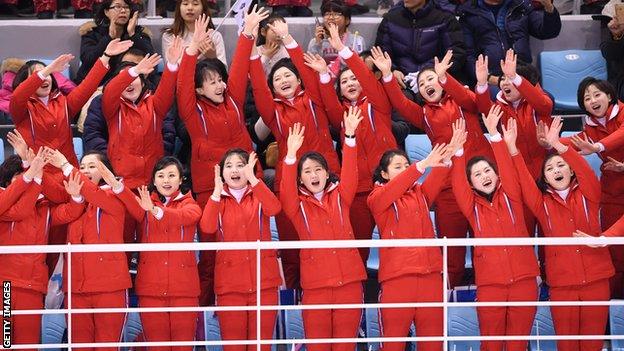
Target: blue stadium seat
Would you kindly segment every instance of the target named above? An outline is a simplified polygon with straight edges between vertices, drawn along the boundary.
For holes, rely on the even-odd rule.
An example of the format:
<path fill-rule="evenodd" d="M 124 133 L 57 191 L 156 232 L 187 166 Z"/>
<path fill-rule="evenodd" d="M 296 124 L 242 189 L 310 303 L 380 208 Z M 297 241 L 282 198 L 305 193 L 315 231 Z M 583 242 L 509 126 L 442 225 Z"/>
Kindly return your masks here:
<path fill-rule="evenodd" d="M 41 338 L 41 342 L 44 344 L 55 344 L 62 343 L 63 337 L 67 326 L 65 316 L 64 314 L 43 314 L 42 317 L 42 324 L 41 329 L 42 333 Z M 62 349 L 54 349 L 50 348 L 45 350 L 59 351 Z"/>
<path fill-rule="evenodd" d="M 579 111 L 577 100 L 577 89 L 578 85 L 582 79 L 588 76 L 592 76 L 601 79 L 607 79 L 607 73 L 606 62 L 599 50 L 566 50 L 562 51 L 543 51 L 540 55 L 540 62 L 542 81 L 542 87 L 555 97 L 555 109 L 566 111 Z"/>
<path fill-rule="evenodd" d="M 3 163 L 5 158 L 4 141 L 3 139 L 0 139 L 0 163 Z"/>
<path fill-rule="evenodd" d="M 585 159 L 589 164 L 593 170 L 596 175 L 600 178 L 601 176 L 601 169 L 602 161 L 598 155 L 598 154 L 594 153 L 593 154 L 584 156 Z M 565 131 L 561 133 L 561 137 L 570 137 L 580 132 L 576 131 Z"/>
<path fill-rule="evenodd" d="M 610 329 L 610 335 L 624 335 L 624 306 L 620 305 L 621 306 L 610 306 L 610 315 L 609 319 Z M 624 340 L 611 340 L 611 351 L 624 351 Z"/>
<path fill-rule="evenodd" d="M 142 325 L 139 312 L 130 312 L 127 316 L 126 322 L 124 326 L 123 333 L 123 342 L 135 342 L 138 335 L 142 333 Z M 122 350 L 128 350 L 131 348 L 123 347 Z"/>
<path fill-rule="evenodd" d="M 53 62 L 55 60 L 53 59 L 46 59 L 36 58 L 32 58 L 28 60 L 37 60 L 43 62 L 46 66 Z M 62 75 L 69 79 L 70 77 L 70 71 L 68 66 L 66 69 L 60 72 Z"/>
<path fill-rule="evenodd" d="M 272 241 L 279 241 L 279 236 L 277 228 L 276 223 L 274 216 L 271 216 L 270 219 L 270 225 L 271 237 Z"/>
<path fill-rule="evenodd" d="M 478 319 L 475 307 L 453 307 L 448 309 L 448 319 L 447 323 L 449 336 L 480 336 Z M 449 344 L 448 350 L 457 351 L 475 351 L 480 349 L 480 341 L 450 341 Z"/>
<path fill-rule="evenodd" d="M 538 306 L 537 311 L 531 333 L 531 335 L 540 336 L 545 336 L 556 335 L 555 332 L 552 318 L 549 306 Z M 532 340 L 529 342 L 531 351 L 556 351 L 557 349 L 555 340 Z"/>
<path fill-rule="evenodd" d="M 366 336 L 369 338 L 373 338 L 380 337 L 381 333 L 379 319 L 378 309 L 374 308 L 368 308 L 365 313 L 366 329 Z M 368 351 L 378 351 L 380 347 L 379 343 L 368 343 Z"/>
<path fill-rule="evenodd" d="M 427 155 L 431 152 L 432 148 L 431 142 L 426 134 L 409 134 L 405 140 L 405 150 L 409 158 L 410 162 L 416 162 L 421 160 L 427 157 Z M 431 169 L 427 169 L 423 177 L 418 181 L 420 182 L 424 181 L 424 180 L 429 173 Z"/>
<path fill-rule="evenodd" d="M 367 266 L 367 270 L 378 271 L 379 267 L 379 248 L 371 248 L 369 254 L 369 255 L 366 266 Z M 379 230 L 377 226 L 375 226 L 373 230 L 372 237 L 373 240 L 379 240 L 380 238 Z"/>
<path fill-rule="evenodd" d="M 205 311 L 204 314 L 205 341 L 217 341 L 221 340 L 220 328 L 217 316 L 214 311 Z M 207 351 L 221 351 L 223 350 L 222 346 L 210 345 L 212 346 L 206 346 Z"/>
<path fill-rule="evenodd" d="M 83 142 L 81 138 L 75 137 L 72 140 L 75 153 L 79 161 L 80 161 L 84 153 L 83 144 Z"/>
<path fill-rule="evenodd" d="M 305 336 L 302 315 L 302 310 L 284 310 L 284 335 L 285 339 L 303 339 Z M 290 350 L 292 346 L 287 344 L 286 349 Z"/>

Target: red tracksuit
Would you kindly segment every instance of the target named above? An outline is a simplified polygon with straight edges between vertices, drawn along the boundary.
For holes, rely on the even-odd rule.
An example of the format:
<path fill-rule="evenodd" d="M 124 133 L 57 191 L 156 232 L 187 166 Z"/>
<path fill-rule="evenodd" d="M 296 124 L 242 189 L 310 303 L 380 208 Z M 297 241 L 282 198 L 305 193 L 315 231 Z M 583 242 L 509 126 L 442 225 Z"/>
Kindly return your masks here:
<path fill-rule="evenodd" d="M 383 84 L 392 105 L 400 114 L 416 127 L 426 132 L 433 145 L 450 142 L 452 135 L 452 123 L 459 118 L 465 118 L 468 132 L 468 138 L 465 146 L 466 158 L 469 159 L 474 156 L 492 156 L 491 149 L 480 127 L 477 104 L 475 94 L 464 87 L 448 74 L 445 84 L 441 84 L 447 93 L 439 103 L 427 103 L 422 107 L 404 96 L 394 78 L 390 82 Z M 464 238 L 469 229 L 468 222 L 458 207 L 449 182 L 437 198 L 435 208 L 437 233 L 439 237 Z M 461 283 L 464 273 L 466 248 L 462 247 L 448 247 L 448 270 L 450 286 L 453 287 Z"/>
<path fill-rule="evenodd" d="M 135 285 L 140 307 L 167 307 L 198 306 L 198 298 L 200 291 L 195 251 L 172 251 L 170 252 L 141 252 Z M 122 200 L 130 214 L 139 222 L 140 243 L 168 243 L 193 242 L 196 226 L 201 216 L 201 209 L 189 193 L 184 194 L 177 192 L 171 197 L 162 202 L 158 193 L 154 192 L 151 196 L 154 205 L 159 208 L 162 216 L 158 218 L 142 209 L 131 190 L 127 187 L 117 196 Z M 140 313 L 145 341 L 194 341 L 197 322 L 197 312 L 181 312 L 175 313 L 164 312 L 160 313 Z M 192 350 L 192 346 L 178 347 L 163 346 L 151 348 L 159 350 Z"/>
<path fill-rule="evenodd" d="M 201 231 L 215 236 L 212 241 L 230 242 L 253 241 L 259 240 L 271 241 L 270 218 L 281 211 L 281 203 L 261 180 L 256 186 L 246 188 L 239 202 L 226 185 L 218 202 L 211 198 L 205 207 L 200 224 Z M 215 288 L 217 306 L 227 306 L 257 305 L 256 253 L 252 250 L 225 250 L 217 252 L 215 270 Z M 256 340 L 256 311 L 237 311 L 225 312 L 218 311 L 222 340 Z M 261 254 L 260 268 L 261 284 L 261 305 L 278 305 L 277 289 L 281 282 L 276 250 L 263 250 Z M 261 338 L 265 340 L 272 339 L 275 326 L 276 311 L 262 311 L 261 316 Z M 225 351 L 256 351 L 256 345 L 223 345 Z M 262 345 L 262 351 L 271 350 L 271 345 Z"/>
<path fill-rule="evenodd" d="M 546 236 L 555 237 L 570 237 L 575 230 L 580 230 L 597 236 L 601 231 L 599 217 L 600 183 L 589 165 L 572 147 L 561 155 L 574 172 L 575 176 L 570 185 L 568 194 L 564 199 L 552 188 L 543 193 L 538 189 L 529 172 L 521 154 L 513 156 L 514 162 L 522 188 L 523 196 L 526 205 L 536 216 Z M 577 246 L 545 246 L 547 282 L 550 288 L 550 298 L 554 301 L 585 301 L 608 300 L 610 294 L 608 279 L 613 276 L 614 270 L 607 247 L 593 248 L 583 245 Z M 608 306 L 574 306 L 558 307 L 552 306 L 551 310 L 555 329 L 558 335 L 599 335 L 604 333 L 608 316 Z M 561 351 L 602 351 L 603 340 L 557 340 L 557 348 Z"/>
<path fill-rule="evenodd" d="M 338 99 L 333 82 L 321 83 L 321 92 L 330 122 L 335 129 L 340 130 L 344 139 L 344 130 L 342 130 L 343 112 L 348 111 L 349 106 L 358 106 L 362 112 L 363 119 L 358 128 L 358 138 L 361 142 L 358 151 L 358 186 L 357 193 L 350 210 L 350 217 L 356 239 L 371 239 L 375 222 L 367 203 L 367 199 L 373 187 L 372 177 L 384 152 L 388 150 L 397 148 L 396 141 L 392 133 L 392 126 L 391 115 L 392 109 L 382 85 L 355 52 L 351 52 L 351 57 L 345 60 L 346 64 L 352 71 L 360 83 L 363 90 L 357 102 L 353 103 L 343 98 L 342 104 Z M 365 265 L 368 258 L 369 248 L 360 248 L 360 254 Z"/>
<path fill-rule="evenodd" d="M 18 201 L 13 204 L 9 210 L 0 215 L 0 246 L 7 245 L 46 245 L 48 241 L 48 231 L 51 226 L 69 223 L 79 217 L 82 213 L 84 206 L 74 202 L 58 205 L 53 205 L 41 195 L 41 185 L 32 182 Z M 0 276 L 1 281 L 11 281 L 13 309 L 43 309 L 44 296 L 47 292 L 48 278 L 48 272 L 45 253 L 0 255 L 0 265 L 2 269 Z M 22 315 L 13 317 L 13 343 L 18 344 L 36 344 L 40 342 L 41 315 Z M 17 181 L 24 183 L 21 176 Z"/>
<path fill-rule="evenodd" d="M 381 239 L 393 239 L 436 238 L 429 214 L 430 206 L 447 182 L 450 168 L 434 168 L 423 184 L 416 183 L 422 174 L 413 163 L 409 168 L 384 185 L 378 183 L 367 200 L 380 230 Z M 429 302 L 439 302 L 443 300 L 442 263 L 442 255 L 439 247 L 401 248 L 380 249 L 380 267 L 378 279 L 381 284 L 380 303 Z M 414 322 L 418 336 L 441 336 L 443 332 L 443 308 L 399 308 L 394 309 L 381 309 L 382 336 L 387 337 L 402 337 L 409 334 L 410 323 Z M 442 342 L 419 342 L 417 346 L 418 350 L 431 351 L 442 349 Z M 385 351 L 402 351 L 405 347 L 405 343 L 387 343 L 382 345 Z"/>
<path fill-rule="evenodd" d="M 100 253 L 72 253 L 71 274 L 72 272 L 71 303 L 72 308 L 127 308 L 127 290 L 131 285 L 125 252 L 102 252 Z M 122 244 L 125 210 L 123 205 L 107 186 L 99 187 L 82 175 L 83 186 L 81 192 L 86 202 L 86 209 L 82 216 L 68 226 L 68 241 L 74 244 Z M 96 313 L 92 314 L 72 314 L 72 341 L 79 343 L 102 342 L 119 342 L 121 335 L 126 313 Z M 67 292 L 67 265 L 64 265 L 63 287 Z M 98 348 L 98 350 L 116 350 L 116 348 Z M 68 304 L 67 297 L 64 304 Z"/>
<path fill-rule="evenodd" d="M 499 183 L 490 201 L 484 197 L 475 193 L 468 181 L 466 174 L 466 158 L 463 154 L 454 161 L 452 176 L 453 191 L 463 214 L 468 218 L 475 237 L 528 237 L 524 220 L 521 187 L 509 153 L 503 141 L 493 141 L 492 146 L 499 170 Z M 540 273 L 533 248 L 528 246 L 491 247 L 479 246 L 474 249 L 473 261 L 475 270 L 478 301 L 537 301 L 537 291 L 536 276 Z M 536 309 L 535 307 L 502 307 L 477 307 L 481 336 L 530 335 Z M 525 351 L 528 343 L 524 341 L 482 341 L 481 351 Z"/>
<path fill-rule="evenodd" d="M 33 1 L 35 8 L 35 12 L 38 13 L 46 11 L 51 11 L 55 12 L 57 9 L 57 0 L 35 0 Z M 101 3 L 101 0 L 71 0 L 71 6 L 76 10 L 92 10 L 94 3 Z"/>
<path fill-rule="evenodd" d="M 241 148 L 249 152 L 253 151 L 252 142 L 246 127 L 244 113 L 244 104 L 246 96 L 247 82 L 247 74 L 249 70 L 249 56 L 254 42 L 241 34 L 234 55 L 223 103 L 217 105 L 203 97 L 196 95 L 194 78 L 197 56 L 190 56 L 185 53 L 181 63 L 177 89 L 178 112 L 186 127 L 190 137 L 192 146 L 191 165 L 193 188 L 198 203 L 202 208 L 206 205 L 214 187 L 214 165 L 219 163 L 226 151 L 232 148 Z M 200 298 L 200 305 L 210 305 L 214 299 L 213 295 L 214 251 L 201 251 L 199 267 L 202 292 Z M 206 241 L 206 233 L 200 232 L 201 241 Z"/>
<path fill-rule="evenodd" d="M 319 200 L 304 188 L 297 189 L 297 169 L 296 160 L 292 165 L 284 161 L 282 171 L 283 180 L 280 190 L 280 198 L 284 212 L 292 222 L 296 229 L 300 240 L 354 240 L 354 235 L 349 219 L 350 206 L 357 191 L 357 146 L 343 145 L 343 161 L 340 182 L 329 184 Z M 357 249 L 301 249 L 301 284 L 303 291 L 303 304 L 327 304 L 362 303 L 362 280 L 366 279 L 366 273 Z M 355 338 L 360 324 L 361 309 L 334 310 L 304 310 L 303 315 L 306 338 Z M 331 344 L 331 348 L 322 344 L 310 344 L 305 346 L 311 351 L 331 350 L 335 351 L 353 351 L 355 343 Z"/>
<path fill-rule="evenodd" d="M 265 74 L 259 57 L 250 62 L 250 73 L 254 97 L 257 109 L 264 122 L 271 130 L 278 144 L 279 155 L 274 184 L 274 189 L 280 189 L 282 163 L 287 151 L 288 130 L 295 123 L 301 123 L 305 128 L 305 138 L 298 156 L 310 151 L 315 151 L 321 153 L 327 161 L 331 172 L 338 174 L 340 168 L 339 161 L 332 142 L 326 109 L 321 98 L 318 74 L 304 64 L 303 53 L 300 45 L 287 50 L 300 75 L 305 90 L 299 90 L 291 101 L 283 98 L 274 97 L 268 86 Z M 281 255 L 287 286 L 293 289 L 299 285 L 299 250 L 283 250 Z M 293 225 L 284 214 L 280 213 L 275 219 L 281 240 L 297 240 L 297 233 Z"/>

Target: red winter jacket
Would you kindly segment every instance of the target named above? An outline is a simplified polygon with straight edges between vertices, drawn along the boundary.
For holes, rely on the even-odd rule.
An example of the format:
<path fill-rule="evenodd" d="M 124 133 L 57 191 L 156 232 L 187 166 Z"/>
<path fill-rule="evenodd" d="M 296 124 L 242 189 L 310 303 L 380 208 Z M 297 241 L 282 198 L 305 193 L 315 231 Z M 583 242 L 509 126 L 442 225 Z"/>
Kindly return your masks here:
<path fill-rule="evenodd" d="M 197 56 L 190 56 L 185 53 L 181 63 L 177 89 L 178 112 L 186 127 L 190 136 L 192 145 L 191 166 L 193 189 L 195 193 L 210 191 L 214 188 L 214 165 L 219 163 L 225 152 L 232 148 L 241 148 L 249 152 L 253 151 L 252 142 L 246 127 L 244 112 L 249 66 L 249 56 L 254 42 L 241 34 L 235 51 L 224 97 L 224 102 L 217 105 L 202 96 L 196 95 L 194 78 Z"/>
<path fill-rule="evenodd" d="M 100 82 L 109 69 L 98 59 L 93 67 L 82 83 L 66 96 L 57 90 L 50 93 L 47 106 L 35 95 L 36 90 L 40 87 L 43 82 L 36 71 L 18 86 L 13 93 L 10 103 L 10 113 L 18 130 L 24 138 L 29 147 L 36 151 L 41 147 L 46 146 L 60 151 L 72 165 L 79 166 L 73 147 L 71 124 L 76 116 L 96 90 Z"/>
<path fill-rule="evenodd" d="M 137 202 L 134 194 L 128 187 L 124 187 L 123 191 L 118 195 L 133 218 L 139 222 L 139 238 L 141 243 L 167 243 L 194 242 L 196 226 L 201 216 L 201 209 L 196 203 L 189 192 L 185 194 L 177 192 L 165 203 L 161 201 L 158 194 L 154 192 L 151 197 L 153 202 L 162 212 L 162 217 L 159 219 L 144 210 Z M 136 294 L 140 296 L 171 297 L 198 297 L 200 292 L 199 279 L 195 251 L 171 251 L 157 252 L 141 252 L 135 285 Z"/>
<path fill-rule="evenodd" d="M 378 184 L 368 197 L 367 202 L 370 209 L 380 230 L 381 239 L 408 239 L 419 238 L 428 239 L 435 238 L 435 234 L 429 213 L 431 205 L 448 180 L 447 179 L 451 168 L 439 167 L 434 168 L 422 185 L 417 182 L 422 175 L 417 169 L 416 164 L 412 164 L 409 168 L 397 176 L 386 184 Z M 409 274 L 428 274 L 433 272 L 438 273 L 442 271 L 442 254 L 439 247 L 407 247 L 403 248 L 388 248 L 380 249 L 379 282 Z"/>
<path fill-rule="evenodd" d="M 292 100 L 275 97 L 268 86 L 265 74 L 259 57 L 250 61 L 250 73 L 254 97 L 257 109 L 264 122 L 271 130 L 278 144 L 279 154 L 279 160 L 277 165 L 274 189 L 280 189 L 282 162 L 287 152 L 288 129 L 298 122 L 305 126 L 305 138 L 302 146 L 299 151 L 298 156 L 310 151 L 316 151 L 322 154 L 327 161 L 330 169 L 333 173 L 338 174 L 340 169 L 339 160 L 334 148 L 329 129 L 329 124 L 326 109 L 321 98 L 318 76 L 314 71 L 305 65 L 301 48 L 298 46 L 287 51 L 298 71 L 305 89 L 297 92 Z"/>
<path fill-rule="evenodd" d="M 211 198 L 206 205 L 200 223 L 200 230 L 214 237 L 209 241 L 231 242 L 254 241 L 258 240 L 271 241 L 270 216 L 276 216 L 281 210 L 281 205 L 279 201 L 262 181 L 253 187 L 248 186 L 239 204 L 226 185 L 218 202 Z M 225 250 L 216 252 L 215 271 L 215 291 L 218 295 L 232 292 L 239 293 L 250 293 L 256 291 L 256 254 L 254 250 Z M 276 250 L 261 250 L 261 289 L 275 288 L 281 284 L 281 278 L 278 265 Z"/>
<path fill-rule="evenodd" d="M 547 150 L 538 144 L 536 132 L 537 124 L 541 121 L 550 126 L 552 119 L 551 112 L 552 114 L 553 103 L 549 96 L 543 91 L 539 85 L 534 86 L 524 78 L 520 78 L 522 82 L 516 87 L 522 96 L 522 98 L 517 105 L 510 103 L 505 100 L 504 96 L 501 91 L 497 95 L 495 104 L 501 107 L 504 113 L 500 123 L 506 124 L 510 118 L 516 119 L 518 128 L 518 138 L 517 142 L 518 148 L 524 159 L 529 161 L 527 165 L 533 179 L 538 179 L 541 175 L 543 162 L 547 154 Z M 477 92 L 476 96 L 479 112 L 487 115 L 493 103 L 490 99 L 490 93 L 488 88 L 482 93 Z"/>
<path fill-rule="evenodd" d="M 0 215 L 1 215 L 11 208 L 21 197 L 24 192 L 30 187 L 32 180 L 26 182 L 23 177 L 23 176 L 19 177 L 5 188 L 0 187 Z"/>
<path fill-rule="evenodd" d="M 576 177 L 571 183 L 567 196 L 564 200 L 556 191 L 550 188 L 544 194 L 537 188 L 536 184 L 528 170 L 521 154 L 514 155 L 513 159 L 521 186 L 525 204 L 535 215 L 539 221 L 545 236 L 552 237 L 571 237 L 576 229 L 594 235 L 599 235 L 601 231 L 599 218 L 600 184 L 598 179 L 586 161 L 572 147 L 560 156 L 569 164 Z M 581 285 L 611 277 L 615 273 L 608 247 L 592 248 L 585 245 L 576 246 L 545 246 L 545 264 L 547 281 L 550 287 L 571 286 Z"/>
<path fill-rule="evenodd" d="M 370 192 L 373 188 L 372 180 L 374 172 L 384 152 L 388 150 L 397 148 L 396 141 L 392 133 L 391 106 L 382 85 L 355 52 L 352 56 L 345 61 L 362 86 L 362 92 L 357 103 L 352 103 L 344 98 L 341 104 L 336 94 L 335 85 L 331 81 L 325 84 L 320 83 L 321 94 L 330 122 L 335 129 L 341 130 L 341 137 L 344 138 L 344 129 L 342 128 L 343 114 L 351 106 L 358 106 L 362 112 L 363 119 L 358 126 L 357 132 L 360 143 L 358 150 L 358 187 L 357 192 Z"/>
<path fill-rule="evenodd" d="M 454 163 L 452 173 L 452 185 L 454 194 L 460 209 L 469 222 L 475 237 L 486 238 L 528 237 L 527 231 L 524 219 L 522 195 L 518 177 L 515 171 L 511 157 L 504 142 L 492 142 L 492 147 L 498 164 L 499 176 L 499 184 L 492 197 L 492 202 L 475 193 L 468 181 L 466 174 L 466 156 L 457 157 Z M 533 248 L 529 246 L 518 246 L 498 247 L 476 246 L 473 259 L 476 275 L 476 285 L 509 284 L 522 279 L 536 277 L 539 273 L 537 261 Z"/>
<path fill-rule="evenodd" d="M 124 178 L 125 185 L 133 189 L 149 182 L 154 165 L 164 154 L 164 148 L 162 134 L 162 123 L 173 103 L 177 72 L 173 72 L 166 68 L 158 87 L 154 93 L 146 92 L 136 104 L 123 98 L 122 93 L 135 78 L 131 76 L 127 69 L 121 72 L 107 84 L 103 92 L 102 103 L 103 114 L 107 123 L 109 135 L 108 156 L 116 174 Z"/>
<path fill-rule="evenodd" d="M 357 191 L 357 146 L 351 147 L 345 144 L 343 148 L 343 161 L 340 182 L 329 184 L 324 192 L 320 201 L 304 188 L 297 189 L 297 163 L 289 164 L 284 161 L 282 172 L 283 181 L 280 188 L 280 198 L 284 212 L 292 222 L 297 231 L 300 240 L 353 240 L 354 236 L 349 215 L 350 207 Z M 357 249 L 352 247 L 347 249 L 301 249 L 300 257 L 301 285 L 303 289 L 310 289 L 342 286 L 348 283 L 366 280 L 366 273 Z"/>

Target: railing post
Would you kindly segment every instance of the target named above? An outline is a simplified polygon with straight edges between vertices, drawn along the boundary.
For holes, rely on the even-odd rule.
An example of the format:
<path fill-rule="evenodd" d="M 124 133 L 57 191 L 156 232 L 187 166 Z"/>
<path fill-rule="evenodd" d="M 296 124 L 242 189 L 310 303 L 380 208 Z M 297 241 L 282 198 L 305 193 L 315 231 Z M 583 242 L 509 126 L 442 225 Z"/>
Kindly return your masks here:
<path fill-rule="evenodd" d="M 447 340 L 448 334 L 448 297 L 448 265 L 447 261 L 448 257 L 448 243 L 446 235 L 442 240 L 443 246 L 443 334 L 444 338 L 443 345 L 443 350 L 446 351 L 448 350 L 448 344 Z"/>
<path fill-rule="evenodd" d="M 261 309 L 260 311 L 261 302 L 261 257 L 260 240 L 257 240 L 256 255 L 256 300 L 257 298 L 256 305 L 256 321 L 257 351 L 261 351 L 261 343 L 260 345 L 261 337 Z"/>
<path fill-rule="evenodd" d="M 68 343 L 68 351 L 72 351 L 72 316 L 71 312 L 72 308 L 72 263 L 71 246 L 71 242 L 68 242 L 67 247 L 68 245 L 67 258 L 67 321 Z"/>

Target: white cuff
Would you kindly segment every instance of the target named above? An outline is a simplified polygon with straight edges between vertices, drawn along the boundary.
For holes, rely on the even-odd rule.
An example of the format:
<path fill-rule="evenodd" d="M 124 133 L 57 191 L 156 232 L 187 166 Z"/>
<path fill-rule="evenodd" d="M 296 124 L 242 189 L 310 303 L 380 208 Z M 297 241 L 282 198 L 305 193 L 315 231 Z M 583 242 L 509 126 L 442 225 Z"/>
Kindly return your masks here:
<path fill-rule="evenodd" d="M 210 199 L 216 202 L 220 202 L 220 197 L 215 197 L 214 194 L 210 196 Z"/>
<path fill-rule="evenodd" d="M 488 89 L 488 85 L 487 83 L 482 85 L 477 85 L 475 89 L 476 93 L 479 94 L 484 94 Z"/>
<path fill-rule="evenodd" d="M 285 164 L 290 165 L 294 165 L 296 163 L 297 159 L 295 158 L 285 157 L 284 162 Z"/>
<path fill-rule="evenodd" d="M 490 135 L 490 141 L 493 142 L 501 142 L 503 140 L 501 134 L 499 133 L 497 133 L 493 135 Z"/>
<path fill-rule="evenodd" d="M 422 166 L 421 163 L 422 159 L 421 161 L 417 162 L 415 166 L 419 173 L 424 174 L 426 170 L 426 168 L 423 169 L 421 166 Z"/>
<path fill-rule="evenodd" d="M 320 79 L 320 83 L 323 84 L 327 84 L 331 82 L 331 76 L 330 74 L 326 72 L 327 73 L 320 73 L 319 75 Z"/>
<path fill-rule="evenodd" d="M 179 66 L 177 63 L 173 63 L 167 62 L 167 69 L 172 72 L 176 72 L 178 70 Z"/>
<path fill-rule="evenodd" d="M 442 76 L 444 77 L 438 77 L 439 83 L 443 85 L 447 83 L 448 80 L 446 76 Z"/>
<path fill-rule="evenodd" d="M 128 72 L 130 76 L 135 78 L 139 76 L 139 73 L 136 72 L 135 67 L 130 67 L 132 68 L 128 69 Z"/>
<path fill-rule="evenodd" d="M 40 69 L 38 72 L 37 70 L 37 74 L 38 76 L 41 80 L 45 80 L 47 76 L 43 75 Z"/>
<path fill-rule="evenodd" d="M 294 40 L 288 44 L 284 44 L 285 48 L 288 49 L 294 49 L 298 47 L 298 42 L 297 44 L 296 40 Z"/>
<path fill-rule="evenodd" d="M 157 206 L 155 206 L 157 211 L 155 215 L 154 216 L 157 220 L 161 220 L 163 218 L 164 214 L 164 213 L 163 209 Z"/>
<path fill-rule="evenodd" d="M 516 74 L 516 75 L 512 81 L 512 83 L 515 85 L 513 86 L 519 87 L 517 86 L 521 85 L 522 81 L 522 77 L 520 75 Z"/>
<path fill-rule="evenodd" d="M 62 166 L 62 171 L 64 176 L 67 177 L 72 173 L 74 167 L 71 164 L 67 163 Z"/>
<path fill-rule="evenodd" d="M 356 145 L 356 140 L 355 136 L 354 138 L 345 137 L 344 142 L 345 145 L 349 147 L 355 147 Z"/>
<path fill-rule="evenodd" d="M 122 193 L 123 192 L 125 187 L 123 183 L 124 182 L 120 182 L 120 187 L 116 188 L 112 188 L 113 193 L 117 195 Z"/>
<path fill-rule="evenodd" d="M 82 204 L 84 201 L 84 197 L 82 195 L 74 196 L 72 194 L 71 199 L 72 197 L 72 201 L 77 202 L 75 203 Z"/>
<path fill-rule="evenodd" d="M 393 75 L 392 73 L 387 76 L 385 76 L 382 78 L 384 83 L 388 83 L 392 81 Z"/>
<path fill-rule="evenodd" d="M 459 150 L 458 149 L 454 155 L 455 157 L 459 157 L 463 156 L 464 152 L 464 150 L 465 149 L 461 148 Z"/>
<path fill-rule="evenodd" d="M 22 168 L 24 169 L 28 169 L 30 165 L 28 161 L 26 160 L 22 160 Z"/>
<path fill-rule="evenodd" d="M 599 147 L 599 151 L 597 152 L 604 152 L 605 150 L 605 146 L 601 143 L 599 142 L 594 145 L 597 145 Z"/>
<path fill-rule="evenodd" d="M 22 177 L 25 183 L 29 183 L 33 181 L 32 180 L 30 177 L 26 176 L 26 174 L 23 174 L 23 176 Z"/>
<path fill-rule="evenodd" d="M 34 176 L 33 181 L 39 185 L 43 184 L 42 183 L 42 178 L 36 177 L 35 178 Z"/>
<path fill-rule="evenodd" d="M 351 58 L 353 55 L 353 51 L 348 47 L 346 46 L 338 52 L 339 56 L 343 59 L 346 59 L 344 60 Z"/>
<path fill-rule="evenodd" d="M 260 55 L 256 54 L 255 54 L 251 56 L 250 59 L 251 60 L 256 60 L 260 58 Z"/>

